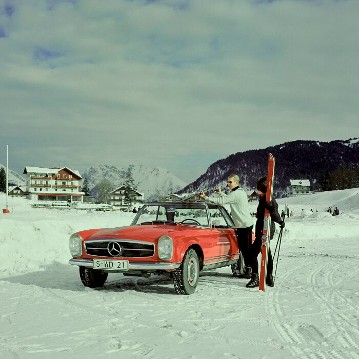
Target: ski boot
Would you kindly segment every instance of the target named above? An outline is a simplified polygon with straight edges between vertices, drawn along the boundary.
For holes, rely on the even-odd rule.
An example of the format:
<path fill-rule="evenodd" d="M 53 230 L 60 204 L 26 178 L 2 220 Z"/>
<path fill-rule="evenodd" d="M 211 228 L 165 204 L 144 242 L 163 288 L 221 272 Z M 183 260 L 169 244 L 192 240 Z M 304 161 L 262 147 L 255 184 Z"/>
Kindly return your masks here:
<path fill-rule="evenodd" d="M 237 275 L 238 278 L 242 278 L 249 279 L 251 278 L 252 270 L 252 268 L 250 267 L 245 267 L 244 272 L 239 274 L 240 275 Z"/>
<path fill-rule="evenodd" d="M 258 287 L 259 285 L 259 277 L 257 273 L 253 273 L 250 280 L 246 285 L 247 288 L 251 288 Z"/>
<path fill-rule="evenodd" d="M 231 265 L 232 276 L 235 277 L 239 277 L 240 274 L 240 270 L 237 262 Z"/>
<path fill-rule="evenodd" d="M 274 279 L 272 274 L 268 274 L 266 278 L 266 284 L 271 287 L 274 287 Z"/>

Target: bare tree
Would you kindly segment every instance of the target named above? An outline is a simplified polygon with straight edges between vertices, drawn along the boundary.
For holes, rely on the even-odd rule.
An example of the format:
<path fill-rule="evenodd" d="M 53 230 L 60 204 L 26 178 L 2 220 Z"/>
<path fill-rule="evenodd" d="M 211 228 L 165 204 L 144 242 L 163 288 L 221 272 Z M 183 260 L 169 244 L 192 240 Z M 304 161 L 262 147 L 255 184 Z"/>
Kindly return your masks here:
<path fill-rule="evenodd" d="M 107 179 L 102 179 L 94 188 L 94 190 L 96 194 L 96 198 L 97 202 L 102 203 L 108 203 L 108 202 L 110 198 L 110 194 L 114 189 L 114 184 L 110 181 Z"/>

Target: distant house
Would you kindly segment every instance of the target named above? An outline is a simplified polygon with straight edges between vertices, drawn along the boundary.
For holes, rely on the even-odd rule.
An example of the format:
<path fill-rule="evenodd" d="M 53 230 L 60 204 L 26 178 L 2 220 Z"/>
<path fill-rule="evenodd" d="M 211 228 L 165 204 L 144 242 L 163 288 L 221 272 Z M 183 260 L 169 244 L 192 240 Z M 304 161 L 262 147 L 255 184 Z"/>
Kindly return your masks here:
<path fill-rule="evenodd" d="M 27 194 L 26 190 L 20 186 L 16 185 L 14 186 L 10 186 L 8 190 L 8 195 L 12 196 L 21 197 L 25 197 Z"/>
<path fill-rule="evenodd" d="M 167 202 L 174 202 L 189 199 L 191 199 L 196 200 L 194 199 L 198 198 L 198 193 L 194 192 L 190 193 L 185 193 L 181 194 L 171 193 L 165 196 L 162 196 L 164 197 L 159 199 L 162 200 L 163 200 Z"/>
<path fill-rule="evenodd" d="M 115 207 L 117 207 L 121 209 L 128 209 L 128 204 L 125 203 L 125 187 L 126 186 L 122 185 L 110 193 L 110 204 Z M 135 190 L 132 190 L 132 194 L 134 199 L 132 205 L 134 206 L 138 205 L 142 205 L 144 201 L 144 194 L 139 192 Z"/>
<path fill-rule="evenodd" d="M 307 179 L 302 179 L 300 180 L 290 180 L 290 184 L 289 193 L 291 195 L 297 195 L 310 193 L 310 181 Z"/>
<path fill-rule="evenodd" d="M 72 170 L 66 167 L 60 168 L 27 167 L 26 166 L 23 173 L 27 175 L 26 190 L 28 194 L 28 198 L 34 200 L 55 201 L 82 202 L 84 193 L 81 190 L 81 182 L 82 178 L 78 171 Z"/>
<path fill-rule="evenodd" d="M 248 200 L 250 201 L 254 201 L 258 200 L 258 195 L 256 191 L 252 191 L 248 194 L 247 192 Z"/>

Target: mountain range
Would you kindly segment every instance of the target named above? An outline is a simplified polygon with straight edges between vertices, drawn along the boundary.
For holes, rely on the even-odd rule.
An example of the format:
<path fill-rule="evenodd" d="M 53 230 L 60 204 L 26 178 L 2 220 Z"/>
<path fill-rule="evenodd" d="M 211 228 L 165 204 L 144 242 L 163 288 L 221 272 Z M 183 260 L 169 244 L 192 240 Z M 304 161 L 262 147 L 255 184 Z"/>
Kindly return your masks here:
<path fill-rule="evenodd" d="M 8 180 L 9 186 L 13 185 L 24 186 L 25 186 L 26 182 L 26 179 L 16 172 L 12 170 L 9 167 Z M 5 172 L 6 170 L 6 165 L 4 165 L 0 163 L 0 168 L 4 168 Z"/>
<path fill-rule="evenodd" d="M 151 200 L 170 193 L 175 193 L 188 184 L 175 176 L 167 170 L 159 167 L 151 168 L 141 165 L 136 166 L 134 164 L 132 173 L 134 181 L 138 191 L 144 194 L 146 200 Z M 97 166 L 92 166 L 84 171 L 81 175 L 83 179 L 87 179 L 90 190 L 94 188 L 100 181 L 106 178 L 116 187 L 122 185 L 125 181 L 125 177 L 127 168 L 118 167 L 111 165 L 99 165 Z M 9 168 L 9 185 L 18 185 L 24 187 L 26 184 L 26 179 L 22 176 Z M 6 171 L 6 166 L 0 164 L 0 168 L 3 167 Z"/>
<path fill-rule="evenodd" d="M 338 140 L 327 142 L 300 140 L 285 143 L 263 149 L 240 152 L 231 155 L 226 158 L 216 161 L 208 168 L 206 172 L 193 182 L 182 189 L 179 193 L 183 193 L 189 191 L 211 190 L 217 187 L 225 188 L 228 175 L 232 173 L 236 173 L 240 176 L 241 186 L 249 190 L 254 189 L 259 178 L 265 176 L 267 172 L 267 161 L 269 153 L 273 154 L 276 160 L 274 187 L 276 196 L 279 197 L 285 195 L 290 184 L 290 180 L 309 179 L 313 190 L 319 189 L 319 183 L 320 178 L 329 172 L 333 171 L 341 165 L 359 165 L 359 137 L 347 140 Z"/>
<path fill-rule="evenodd" d="M 138 191 L 144 194 L 145 200 L 151 200 L 170 193 L 174 193 L 186 186 L 186 182 L 182 181 L 167 170 L 159 167 L 151 168 L 141 165 L 131 165 L 132 169 L 132 176 Z M 116 188 L 125 183 L 126 177 L 127 168 L 118 167 L 111 165 L 107 165 L 103 165 L 93 166 L 89 168 L 82 173 L 82 177 L 87 179 L 90 189 L 94 188 L 96 184 L 106 177 Z"/>
<path fill-rule="evenodd" d="M 165 169 L 159 167 L 151 168 L 141 165 L 131 165 L 133 178 L 138 191 L 144 194 L 146 200 L 151 200 L 170 193 L 181 193 L 205 190 L 210 191 L 217 187 L 226 188 L 226 181 L 229 174 L 235 173 L 239 175 L 242 187 L 249 191 L 255 188 L 257 179 L 267 174 L 267 159 L 270 152 L 275 156 L 276 162 L 274 188 L 276 197 L 280 197 L 285 195 L 292 179 L 309 179 L 313 190 L 320 189 L 319 182 L 322 176 L 333 171 L 343 164 L 359 166 L 359 138 L 353 138 L 348 140 L 337 140 L 328 142 L 301 140 L 293 141 L 261 149 L 235 153 L 217 161 L 208 167 L 207 171 L 193 182 L 188 184 Z M 104 164 L 90 167 L 81 174 L 83 179 L 87 179 L 90 190 L 105 177 L 116 187 L 122 185 L 125 181 L 127 168 Z M 9 169 L 9 182 L 24 185 L 26 180 L 20 175 Z M 0 168 L 5 166 L 0 164 Z"/>

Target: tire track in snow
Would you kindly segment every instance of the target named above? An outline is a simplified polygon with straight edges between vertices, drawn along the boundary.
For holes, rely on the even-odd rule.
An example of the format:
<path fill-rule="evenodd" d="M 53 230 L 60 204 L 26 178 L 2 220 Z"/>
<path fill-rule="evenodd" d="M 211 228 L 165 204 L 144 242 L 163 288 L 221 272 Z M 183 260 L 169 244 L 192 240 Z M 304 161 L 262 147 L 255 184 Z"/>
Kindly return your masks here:
<path fill-rule="evenodd" d="M 341 301 L 348 302 L 347 298 L 344 299 L 343 294 L 337 289 L 338 283 L 334 281 L 333 276 L 334 273 L 338 273 L 338 269 L 342 268 L 342 263 L 334 265 L 336 266 L 325 265 L 313 271 L 310 279 L 310 283 L 313 289 L 313 293 L 325 311 L 328 323 L 334 332 L 326 339 L 328 346 L 333 346 L 330 344 L 334 341 L 339 343 L 342 348 L 339 354 L 338 352 L 336 357 L 341 358 L 350 355 L 354 357 L 359 357 L 359 346 L 356 342 L 359 337 L 359 331 L 355 328 L 356 339 L 352 336 L 353 329 L 350 318 L 343 314 L 343 308 L 339 306 Z M 329 296 L 323 294 L 321 282 L 324 281 L 325 291 Z M 354 310 L 354 305 L 351 305 L 350 309 Z M 330 352 L 334 354 L 334 349 Z M 328 292 L 328 286 L 330 289 Z"/>
<path fill-rule="evenodd" d="M 347 312 L 340 306 L 340 302 L 349 307 L 349 313 L 356 313 L 356 308 L 354 303 L 339 290 L 333 276 L 342 267 L 341 263 L 333 264 L 331 261 L 329 264 L 324 262 L 314 270 L 309 272 L 311 274 L 307 278 L 307 288 L 301 288 L 302 293 L 297 293 L 308 296 L 309 300 L 314 296 L 314 304 L 319 305 L 319 311 L 312 313 L 308 312 L 308 308 L 304 308 L 303 313 L 286 313 L 284 298 L 288 294 L 284 289 L 288 287 L 278 285 L 270 291 L 267 300 L 267 310 L 274 319 L 272 323 L 276 331 L 284 342 L 291 344 L 291 351 L 295 357 L 319 359 L 325 359 L 329 358 L 340 359 L 344 357 L 359 359 L 359 348 L 356 342 L 359 336 L 359 332 L 353 324 L 351 319 L 345 313 Z M 296 272 L 300 273 L 308 271 L 311 266 L 311 261 L 301 259 L 300 264 L 295 266 L 281 277 L 281 282 L 286 283 L 292 279 Z M 310 317 L 313 315 L 323 315 L 327 323 L 333 328 L 331 333 L 325 336 L 317 326 L 310 323 Z M 330 288 L 328 297 L 323 294 L 321 289 L 324 284 L 326 293 L 328 293 L 328 287 Z M 359 269 L 356 269 L 352 276 L 357 276 Z M 339 351 L 337 345 L 332 343 L 340 343 Z M 323 329 L 328 330 L 327 324 Z"/>
<path fill-rule="evenodd" d="M 273 318 L 272 323 L 276 332 L 282 340 L 286 348 L 292 353 L 294 358 L 306 358 L 306 353 L 302 347 L 304 343 L 302 339 L 286 319 L 286 316 L 282 309 L 283 305 L 282 292 L 285 292 L 285 287 L 280 285 L 276 285 L 273 289 L 269 290 L 266 305 L 271 318 Z M 281 282 L 286 283 L 288 278 L 291 278 L 296 271 L 304 266 L 302 264 L 295 267 L 291 267 L 291 269 L 281 276 Z"/>

